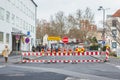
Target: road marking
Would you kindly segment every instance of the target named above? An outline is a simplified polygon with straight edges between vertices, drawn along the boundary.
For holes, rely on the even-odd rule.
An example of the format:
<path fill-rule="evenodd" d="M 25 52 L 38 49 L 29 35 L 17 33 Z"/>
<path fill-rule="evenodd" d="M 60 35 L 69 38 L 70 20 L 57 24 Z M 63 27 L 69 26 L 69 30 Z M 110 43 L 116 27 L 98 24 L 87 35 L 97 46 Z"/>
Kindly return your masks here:
<path fill-rule="evenodd" d="M 2 68 L 6 67 L 6 65 L 0 65 L 0 68 Z"/>
<path fill-rule="evenodd" d="M 119 69 L 120 69 L 120 66 L 115 66 Z"/>
<path fill-rule="evenodd" d="M 85 73 L 76 72 L 67 70 L 52 68 L 36 67 L 26 66 L 9 65 L 9 67 L 20 68 L 24 69 L 28 69 L 29 71 L 32 70 L 34 72 L 40 72 L 41 70 L 49 72 L 54 72 L 55 73 L 62 74 L 75 77 L 80 78 L 84 80 L 85 79 L 94 80 L 98 79 L 96 80 L 116 80 L 118 79 L 113 79 L 106 77 L 93 75 L 89 74 L 83 74 Z"/>
<path fill-rule="evenodd" d="M 15 74 L 9 74 L 6 76 L 24 76 L 26 75 L 22 73 L 19 73 Z"/>
<path fill-rule="evenodd" d="M 89 79 L 83 79 L 71 77 L 68 77 L 64 80 L 91 80 Z"/>
<path fill-rule="evenodd" d="M 120 65 L 113 64 L 109 63 L 105 63 L 111 65 L 118 68 L 119 69 L 120 69 Z"/>

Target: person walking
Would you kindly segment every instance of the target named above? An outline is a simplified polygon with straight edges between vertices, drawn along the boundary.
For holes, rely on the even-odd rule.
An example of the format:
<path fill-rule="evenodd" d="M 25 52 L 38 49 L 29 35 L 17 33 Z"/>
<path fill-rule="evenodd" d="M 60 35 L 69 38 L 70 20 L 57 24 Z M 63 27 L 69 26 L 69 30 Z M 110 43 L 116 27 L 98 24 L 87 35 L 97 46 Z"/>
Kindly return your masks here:
<path fill-rule="evenodd" d="M 8 57 L 10 53 L 10 50 L 6 44 L 5 47 L 3 51 L 2 50 L 2 54 L 5 59 L 5 63 L 9 62 L 8 61 Z"/>
<path fill-rule="evenodd" d="M 35 52 L 36 50 L 35 46 L 33 44 L 32 49 L 32 51 Z"/>

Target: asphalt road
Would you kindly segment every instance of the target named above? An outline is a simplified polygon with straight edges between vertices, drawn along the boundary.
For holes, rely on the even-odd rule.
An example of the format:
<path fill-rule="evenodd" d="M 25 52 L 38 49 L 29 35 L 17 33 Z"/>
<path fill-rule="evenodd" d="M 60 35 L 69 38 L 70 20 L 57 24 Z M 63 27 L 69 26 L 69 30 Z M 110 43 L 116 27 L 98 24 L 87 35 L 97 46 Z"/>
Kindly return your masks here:
<path fill-rule="evenodd" d="M 120 60 L 118 59 L 111 58 L 110 61 L 111 62 L 101 63 L 80 63 L 76 64 L 66 63 L 35 63 L 20 63 L 16 64 L 12 62 L 8 61 L 10 62 L 6 64 L 3 63 L 0 63 L 0 80 L 120 80 L 120 64 L 119 62 Z M 14 57 L 12 61 L 16 59 Z M 87 57 L 90 58 L 91 60 L 91 57 Z M 13 58 L 8 58 L 11 59 Z"/>

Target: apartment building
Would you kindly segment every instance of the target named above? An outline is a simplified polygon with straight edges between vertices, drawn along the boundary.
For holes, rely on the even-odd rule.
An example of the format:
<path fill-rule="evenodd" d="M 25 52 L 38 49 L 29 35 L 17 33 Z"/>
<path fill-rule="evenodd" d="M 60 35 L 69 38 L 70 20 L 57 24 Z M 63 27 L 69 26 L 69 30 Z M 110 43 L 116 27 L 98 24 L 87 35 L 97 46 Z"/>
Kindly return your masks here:
<path fill-rule="evenodd" d="M 106 23 L 107 25 L 106 24 L 107 28 L 106 34 L 109 36 L 109 41 L 108 41 L 112 50 L 115 51 L 119 48 L 120 48 L 120 9 L 118 10 L 112 15 L 107 17 Z"/>
<path fill-rule="evenodd" d="M 16 51 L 29 51 L 31 50 L 31 46 L 35 44 L 36 34 L 36 19 L 37 7 L 36 3 L 32 0 L 0 0 L 0 53 L 3 49 L 5 44 L 6 45 L 7 44 L 11 50 Z"/>

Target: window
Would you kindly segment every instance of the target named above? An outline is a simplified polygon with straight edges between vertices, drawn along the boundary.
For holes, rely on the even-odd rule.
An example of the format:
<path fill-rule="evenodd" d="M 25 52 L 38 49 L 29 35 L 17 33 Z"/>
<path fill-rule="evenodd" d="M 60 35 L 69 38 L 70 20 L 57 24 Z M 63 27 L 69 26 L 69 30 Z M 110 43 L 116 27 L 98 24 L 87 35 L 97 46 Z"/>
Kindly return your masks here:
<path fill-rule="evenodd" d="M 16 3 L 15 5 L 18 9 L 19 7 L 19 2 L 20 1 L 16 0 Z"/>
<path fill-rule="evenodd" d="M 23 11 L 23 4 L 21 0 L 20 3 L 20 10 Z"/>
<path fill-rule="evenodd" d="M 117 30 L 115 29 L 113 29 L 112 31 L 112 35 L 115 39 L 117 35 Z"/>
<path fill-rule="evenodd" d="M 33 33 L 35 33 L 35 27 L 33 25 Z"/>
<path fill-rule="evenodd" d="M 15 0 L 11 0 L 11 2 L 14 6 L 15 4 Z"/>
<path fill-rule="evenodd" d="M 33 31 L 32 26 L 33 25 L 30 25 L 31 29 L 31 33 Z"/>
<path fill-rule="evenodd" d="M 31 33 L 31 25 L 29 23 L 29 30 Z"/>
<path fill-rule="evenodd" d="M 116 27 L 116 20 L 112 20 L 112 26 L 115 27 Z"/>
<path fill-rule="evenodd" d="M 12 24 L 15 24 L 15 16 L 16 15 L 12 14 L 12 18 L 11 18 L 12 20 Z"/>
<path fill-rule="evenodd" d="M 19 19 L 19 25 L 21 29 L 22 26 L 22 19 Z"/>
<path fill-rule="evenodd" d="M 25 20 L 23 23 L 23 29 L 25 29 Z"/>
<path fill-rule="evenodd" d="M 4 9 L 0 7 L 0 19 L 3 20 L 4 20 L 4 12 L 5 10 Z"/>
<path fill-rule="evenodd" d="M 10 12 L 8 11 L 6 11 L 6 21 L 9 22 L 10 22 Z"/>
<path fill-rule="evenodd" d="M 3 32 L 0 32 L 0 42 L 3 42 Z"/>
<path fill-rule="evenodd" d="M 25 30 L 28 30 L 28 26 L 27 21 L 25 25 Z"/>
<path fill-rule="evenodd" d="M 32 31 L 34 34 L 34 27 L 32 25 Z"/>
<path fill-rule="evenodd" d="M 6 42 L 9 43 L 9 34 L 6 34 Z"/>
<path fill-rule="evenodd" d="M 18 17 L 16 17 L 16 25 L 18 28 Z"/>
<path fill-rule="evenodd" d="M 18 27 L 20 27 L 20 18 L 18 16 L 17 24 L 18 22 Z"/>

